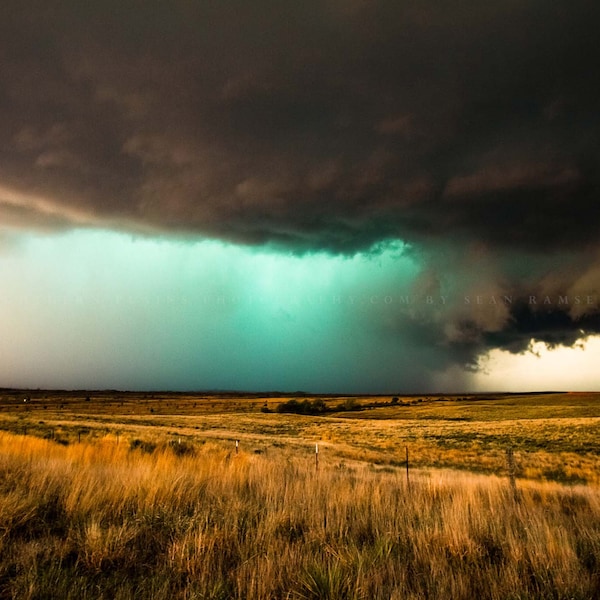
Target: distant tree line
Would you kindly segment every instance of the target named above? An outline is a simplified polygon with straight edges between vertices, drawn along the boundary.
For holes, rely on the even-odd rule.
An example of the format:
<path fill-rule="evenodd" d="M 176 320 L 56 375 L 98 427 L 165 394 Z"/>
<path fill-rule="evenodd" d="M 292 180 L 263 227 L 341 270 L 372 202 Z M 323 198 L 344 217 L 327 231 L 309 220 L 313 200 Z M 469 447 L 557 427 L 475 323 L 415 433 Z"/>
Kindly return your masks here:
<path fill-rule="evenodd" d="M 315 415 L 322 414 L 328 411 L 325 401 L 322 399 L 317 399 L 311 400 L 307 399 L 300 401 L 296 399 L 290 399 L 289 401 L 279 404 L 276 409 L 278 413 L 288 413 L 310 415 Z"/>
<path fill-rule="evenodd" d="M 275 412 L 308 415 L 319 415 L 344 411 L 357 411 L 384 406 L 388 403 L 384 402 L 361 403 L 355 398 L 347 398 L 337 405 L 332 406 L 328 406 L 322 398 L 317 398 L 312 400 L 308 399 L 301 400 L 295 399 L 291 399 L 277 405 Z M 395 396 L 388 404 L 396 405 L 400 400 Z M 266 405 L 262 409 L 263 412 L 271 412 Z"/>

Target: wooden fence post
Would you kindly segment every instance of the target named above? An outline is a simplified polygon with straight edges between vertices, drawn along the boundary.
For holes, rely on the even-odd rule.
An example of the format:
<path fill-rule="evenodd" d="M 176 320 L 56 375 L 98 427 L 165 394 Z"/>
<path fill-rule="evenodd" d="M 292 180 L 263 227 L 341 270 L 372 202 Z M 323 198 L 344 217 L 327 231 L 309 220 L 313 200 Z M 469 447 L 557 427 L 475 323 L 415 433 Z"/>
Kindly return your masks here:
<path fill-rule="evenodd" d="M 407 445 L 405 448 L 406 456 L 406 476 L 407 486 L 411 485 L 410 484 L 409 477 L 409 453 Z"/>
<path fill-rule="evenodd" d="M 316 443 L 315 446 L 315 468 L 317 472 L 319 468 L 319 450 L 318 443 Z"/>

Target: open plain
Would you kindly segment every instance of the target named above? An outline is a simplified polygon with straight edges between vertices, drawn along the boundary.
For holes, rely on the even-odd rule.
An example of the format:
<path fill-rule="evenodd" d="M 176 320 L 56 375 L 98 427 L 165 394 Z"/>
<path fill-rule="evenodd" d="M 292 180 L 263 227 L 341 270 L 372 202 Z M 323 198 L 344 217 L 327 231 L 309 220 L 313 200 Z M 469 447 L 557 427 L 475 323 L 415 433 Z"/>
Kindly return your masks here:
<path fill-rule="evenodd" d="M 600 393 L 564 393 L 415 396 L 345 396 L 99 392 L 1 390 L 0 399 L 0 598 L 131 598 L 266 599 L 513 598 L 598 598 L 600 593 Z"/>

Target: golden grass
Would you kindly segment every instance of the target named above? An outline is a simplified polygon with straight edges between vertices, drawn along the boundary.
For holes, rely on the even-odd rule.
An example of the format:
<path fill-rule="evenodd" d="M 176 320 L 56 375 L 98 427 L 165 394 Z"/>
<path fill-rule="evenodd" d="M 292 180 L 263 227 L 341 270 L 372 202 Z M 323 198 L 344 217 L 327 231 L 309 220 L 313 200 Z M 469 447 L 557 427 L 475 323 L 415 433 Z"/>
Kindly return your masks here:
<path fill-rule="evenodd" d="M 516 498 L 505 478 L 443 471 L 413 471 L 407 486 L 404 470 L 324 458 L 317 473 L 311 455 L 271 447 L 266 454 L 235 451 L 216 442 L 169 444 L 162 442 L 154 451 L 132 450 L 122 438 L 118 445 L 114 436 L 65 445 L 29 436 L 0 433 L 0 597 L 20 599 L 62 598 L 67 599 L 218 599 L 263 600 L 288 599 L 470 599 L 596 598 L 600 590 L 600 491 L 595 486 L 564 487 L 558 484 L 519 480 Z"/>
<path fill-rule="evenodd" d="M 400 397 L 396 405 L 389 396 L 356 398 L 352 400 L 369 410 L 329 412 L 319 417 L 261 412 L 266 403 L 271 411 L 290 398 L 274 397 L 102 392 L 13 392 L 0 396 L 0 429 L 42 437 L 52 437 L 67 444 L 79 439 L 91 441 L 107 436 L 120 437 L 125 445 L 135 438 L 156 444 L 181 439 L 194 443 L 210 440 L 231 444 L 239 438 L 244 449 L 265 451 L 282 447 L 295 452 L 304 451 L 319 441 L 331 459 L 367 461 L 375 464 L 400 465 L 405 459 L 405 446 L 409 447 L 412 465 L 421 468 L 451 468 L 500 475 L 506 473 L 506 449 L 514 448 L 519 476 L 568 483 L 600 483 L 600 442 L 597 433 L 600 422 L 600 393 L 575 393 L 448 397 Z M 332 409 L 346 404 L 346 398 L 325 398 L 326 405 Z"/>

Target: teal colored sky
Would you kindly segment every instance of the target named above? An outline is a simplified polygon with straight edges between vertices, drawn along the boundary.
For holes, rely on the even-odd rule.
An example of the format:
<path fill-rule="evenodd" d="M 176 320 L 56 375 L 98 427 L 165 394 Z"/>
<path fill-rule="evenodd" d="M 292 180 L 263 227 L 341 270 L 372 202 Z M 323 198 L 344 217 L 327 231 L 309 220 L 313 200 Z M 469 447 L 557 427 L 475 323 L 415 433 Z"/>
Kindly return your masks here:
<path fill-rule="evenodd" d="M 8 385 L 51 387 L 101 387 L 161 389 L 313 389 L 331 391 L 338 389 L 394 389 L 418 384 L 407 366 L 419 357 L 400 340 L 383 339 L 378 332 L 390 311 L 388 295 L 408 291 L 417 270 L 413 260 L 403 255 L 399 244 L 376 256 L 332 257 L 322 253 L 299 257 L 207 241 L 193 242 L 136 237 L 104 231 L 76 231 L 58 235 L 22 235 L 0 257 L 0 274 L 3 282 L 1 343 L 3 358 L 0 379 Z"/>
<path fill-rule="evenodd" d="M 443 327 L 458 306 L 465 310 L 463 290 L 448 288 L 443 294 L 432 294 L 416 254 L 399 242 L 374 252 L 345 257 L 319 253 L 301 255 L 241 247 L 216 241 L 180 241 L 175 239 L 142 237 L 100 230 L 81 230 L 55 234 L 13 234 L 0 253 L 0 276 L 3 283 L 0 328 L 0 381 L 7 386 L 62 388 L 300 390 L 320 392 L 386 392 L 484 389 L 503 384 L 499 380 L 453 366 L 442 338 L 427 332 Z M 509 367 L 519 387 L 547 387 L 552 378 L 538 358 L 537 367 L 545 377 L 524 379 L 518 364 L 494 355 L 492 363 L 504 374 Z M 470 312 L 497 313 L 497 307 L 466 307 Z M 589 373 L 579 383 L 584 389 L 593 383 Z"/>

